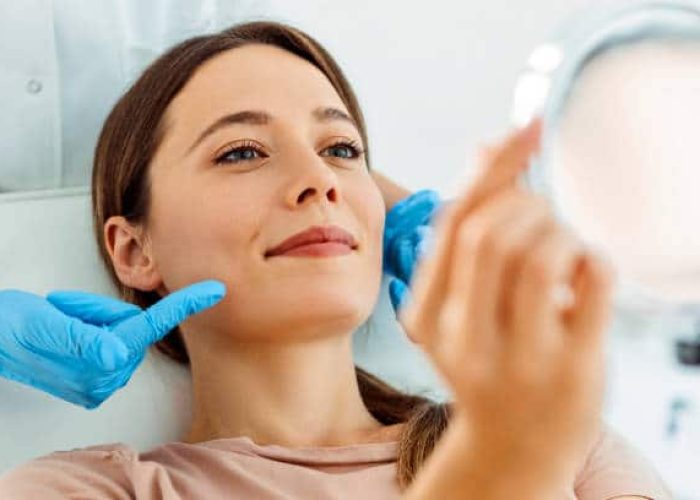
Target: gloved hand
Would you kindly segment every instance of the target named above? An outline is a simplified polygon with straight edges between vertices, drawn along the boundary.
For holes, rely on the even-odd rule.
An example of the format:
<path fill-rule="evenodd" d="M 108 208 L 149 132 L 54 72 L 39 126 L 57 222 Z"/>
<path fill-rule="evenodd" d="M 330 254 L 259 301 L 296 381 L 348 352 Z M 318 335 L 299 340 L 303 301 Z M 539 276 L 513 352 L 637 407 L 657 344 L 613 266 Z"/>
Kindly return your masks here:
<path fill-rule="evenodd" d="M 113 298 L 77 291 L 53 291 L 46 298 L 18 290 L 0 290 L 0 376 L 34 387 L 62 399 L 89 409 L 95 408 L 126 384 L 144 358 L 149 347 L 190 316 L 214 305 L 222 299 L 226 291 L 223 283 L 211 279 L 188 286 L 169 295 L 145 310 L 133 305 Z"/>
<path fill-rule="evenodd" d="M 396 313 L 402 308 L 409 296 L 409 287 L 415 270 L 422 256 L 430 250 L 433 242 L 433 228 L 430 223 L 434 222 L 436 214 L 444 207 L 437 192 L 429 189 L 425 189 L 412 194 L 399 202 L 387 213 L 383 241 L 383 271 L 394 277 L 389 284 L 389 289 L 392 305 Z"/>

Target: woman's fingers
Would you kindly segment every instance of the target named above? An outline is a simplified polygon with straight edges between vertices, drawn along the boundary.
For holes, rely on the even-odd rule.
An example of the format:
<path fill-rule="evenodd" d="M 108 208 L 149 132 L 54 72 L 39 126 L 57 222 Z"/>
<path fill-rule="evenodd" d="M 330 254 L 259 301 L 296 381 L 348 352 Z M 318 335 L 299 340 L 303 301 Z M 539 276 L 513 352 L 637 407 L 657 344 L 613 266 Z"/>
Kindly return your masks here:
<path fill-rule="evenodd" d="M 519 177 L 527 167 L 529 159 L 539 151 L 542 124 L 542 120 L 538 118 L 524 128 L 511 134 L 502 145 L 487 148 L 482 154 L 484 161 L 480 166 L 471 188 L 466 192 L 474 205 L 478 205 L 482 200 L 505 187 L 516 187 Z M 469 209 L 468 202 L 465 208 Z"/>
<path fill-rule="evenodd" d="M 510 326 L 508 300 L 513 290 L 513 273 L 522 259 L 531 249 L 542 235 L 554 222 L 546 201 L 538 197 L 532 197 L 523 204 L 514 207 L 510 217 L 494 229 L 490 245 L 482 250 L 486 259 L 478 266 L 474 284 L 480 292 L 475 294 L 473 304 L 474 312 L 482 311 L 492 319 L 490 324 L 494 330 L 503 331 Z"/>
<path fill-rule="evenodd" d="M 472 353 L 488 351 L 498 335 L 501 295 L 509 290 L 502 290 L 504 268 L 513 250 L 547 214 L 546 207 L 539 199 L 517 192 L 506 192 L 496 196 L 461 224 L 456 241 L 457 249 L 454 253 L 444 310 L 443 324 L 446 331 L 457 331 L 462 338 L 458 341 L 466 351 Z"/>
<path fill-rule="evenodd" d="M 541 366 L 547 356 L 556 352 L 567 342 L 567 334 L 562 325 L 562 314 L 554 294 L 558 285 L 571 283 L 574 272 L 585 251 L 583 244 L 572 233 L 553 224 L 550 229 L 519 263 L 519 267 L 515 270 L 513 290 L 510 295 L 512 302 L 508 307 L 512 312 L 512 321 L 508 329 L 512 334 L 509 344 L 520 360 L 531 366 Z"/>
<path fill-rule="evenodd" d="M 574 307 L 564 314 L 563 321 L 567 327 L 578 350 L 589 349 L 595 351 L 599 349 L 611 310 L 611 298 L 615 277 L 614 269 L 603 257 L 587 253 L 578 266 L 573 279 Z"/>
<path fill-rule="evenodd" d="M 531 155 L 537 150 L 541 126 L 540 120 L 536 120 L 528 127 L 510 136 L 500 148 L 492 153 L 490 162 L 482 167 L 471 187 L 436 216 L 436 235 L 434 252 L 426 257 L 417 271 L 413 286 L 413 298 L 400 313 L 400 322 L 412 332 L 411 336 L 418 342 L 425 344 L 424 336 L 431 333 L 434 317 L 441 308 L 449 282 L 449 274 L 452 263 L 457 230 L 464 219 L 482 203 L 497 192 L 515 187 L 519 174 L 524 170 Z M 420 303 L 421 308 L 413 307 L 413 303 Z"/>

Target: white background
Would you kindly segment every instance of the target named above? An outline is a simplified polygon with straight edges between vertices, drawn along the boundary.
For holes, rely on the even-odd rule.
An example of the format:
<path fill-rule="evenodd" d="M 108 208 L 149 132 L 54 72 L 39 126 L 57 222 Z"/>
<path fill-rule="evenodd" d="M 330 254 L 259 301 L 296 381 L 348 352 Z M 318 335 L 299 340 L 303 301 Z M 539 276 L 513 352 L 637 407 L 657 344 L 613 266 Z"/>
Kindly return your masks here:
<path fill-rule="evenodd" d="M 384 172 L 412 189 L 433 188 L 448 196 L 455 192 L 455 182 L 474 166 L 474 155 L 478 144 L 497 140 L 508 130 L 513 87 L 517 76 L 534 46 L 550 34 L 557 24 L 581 8 L 593 3 L 589 0 L 539 0 L 524 2 L 493 0 L 487 2 L 429 1 L 388 1 L 268 0 L 273 19 L 289 22 L 305 30 L 327 47 L 346 73 L 358 96 L 367 122 L 373 167 Z"/>

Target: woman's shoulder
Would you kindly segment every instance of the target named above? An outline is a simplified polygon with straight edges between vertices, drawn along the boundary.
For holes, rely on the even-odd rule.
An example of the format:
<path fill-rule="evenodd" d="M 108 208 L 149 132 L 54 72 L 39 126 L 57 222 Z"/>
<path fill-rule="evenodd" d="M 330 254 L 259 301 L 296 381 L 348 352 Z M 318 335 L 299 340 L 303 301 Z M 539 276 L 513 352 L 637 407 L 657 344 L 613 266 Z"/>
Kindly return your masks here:
<path fill-rule="evenodd" d="M 57 465 L 65 463 L 69 464 L 92 463 L 117 463 L 129 459 L 138 453 L 133 447 L 121 442 L 115 442 L 88 446 L 63 450 L 58 450 L 35 458 L 10 470 L 10 472 L 29 470 L 38 467 L 43 467 L 47 464 L 55 464 Z"/>
<path fill-rule="evenodd" d="M 98 468 L 102 466 L 108 467 L 126 463 L 138 456 L 139 452 L 128 444 L 120 442 L 114 442 L 87 446 L 63 450 L 54 451 L 42 456 L 37 457 L 18 467 L 29 470 L 36 467 L 58 466 L 56 467 L 87 466 L 94 468 Z"/>
<path fill-rule="evenodd" d="M 601 428 L 598 438 L 587 457 L 585 463 L 576 478 L 575 487 L 577 498 L 584 499 L 595 499 L 626 495 L 653 498 L 657 500 L 672 499 L 671 493 L 650 460 L 642 454 L 640 450 L 605 423 Z"/>
<path fill-rule="evenodd" d="M 56 451 L 33 459 L 11 469 L 0 476 L 0 498 L 24 499 L 73 497 L 77 494 L 82 497 L 100 499 L 105 498 L 126 499 L 131 498 L 131 490 L 128 463 L 137 453 L 134 449 L 123 443 L 109 443 L 67 450 Z"/>
<path fill-rule="evenodd" d="M 36 460 L 43 460 L 51 458 L 74 459 L 92 457 L 109 458 L 115 458 L 132 455 L 137 452 L 134 448 L 127 444 L 122 442 L 115 442 L 111 443 L 106 443 L 74 448 L 66 450 L 58 450 L 36 458 Z"/>

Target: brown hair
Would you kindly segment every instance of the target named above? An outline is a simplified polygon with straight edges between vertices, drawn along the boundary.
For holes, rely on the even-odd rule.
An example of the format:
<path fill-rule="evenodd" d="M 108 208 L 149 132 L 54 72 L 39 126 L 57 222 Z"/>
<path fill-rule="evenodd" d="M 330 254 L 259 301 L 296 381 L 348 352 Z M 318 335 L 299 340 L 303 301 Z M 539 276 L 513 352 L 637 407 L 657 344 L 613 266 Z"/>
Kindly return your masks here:
<path fill-rule="evenodd" d="M 127 287 L 118 279 L 106 247 L 103 230 L 104 224 L 111 216 L 122 215 L 131 223 L 144 223 L 149 209 L 150 197 L 149 165 L 162 139 L 163 133 L 163 116 L 169 104 L 188 81 L 199 66 L 221 52 L 254 43 L 270 44 L 288 51 L 310 62 L 320 69 L 332 84 L 357 124 L 365 146 L 368 144 L 364 119 L 353 91 L 337 63 L 317 41 L 295 28 L 275 22 L 252 22 L 235 26 L 218 33 L 194 37 L 177 44 L 152 63 L 115 105 L 103 126 L 96 149 L 92 181 L 93 224 L 101 257 L 122 299 L 146 309 L 162 298 L 155 292 L 145 292 Z M 397 479 L 402 490 L 408 486 L 446 427 L 451 409 L 450 404 L 438 404 L 425 397 L 403 393 L 356 365 L 356 374 L 362 398 L 368 410 L 377 420 L 386 425 L 406 422 L 400 439 L 397 469 Z M 175 328 L 154 347 L 178 362 L 190 363 L 179 328 Z M 369 155 L 365 158 L 369 169 Z"/>

